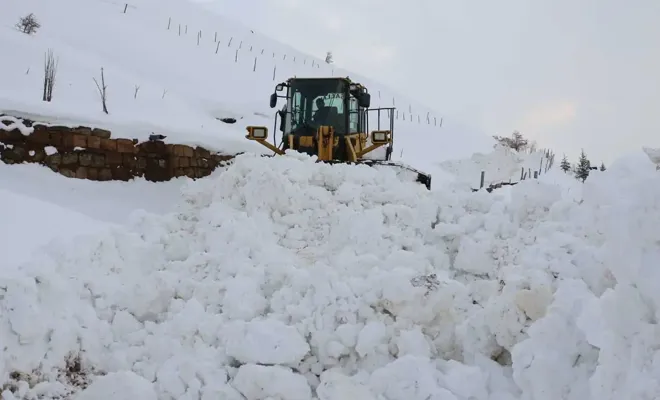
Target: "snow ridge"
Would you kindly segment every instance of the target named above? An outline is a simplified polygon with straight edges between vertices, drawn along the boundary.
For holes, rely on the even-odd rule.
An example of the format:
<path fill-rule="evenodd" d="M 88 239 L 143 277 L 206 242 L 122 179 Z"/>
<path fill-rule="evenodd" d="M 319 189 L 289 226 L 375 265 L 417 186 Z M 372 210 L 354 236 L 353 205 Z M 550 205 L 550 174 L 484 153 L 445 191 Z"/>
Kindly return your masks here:
<path fill-rule="evenodd" d="M 631 197 L 622 198 L 604 189 L 623 182 L 616 165 L 585 183 L 582 203 L 562 198 L 560 187 L 529 180 L 512 188 L 510 202 L 494 193 L 428 192 L 418 184 L 399 181 L 394 173 L 364 166 L 324 165 L 300 154 L 267 159 L 242 154 L 224 171 L 186 186 L 179 211 L 165 216 L 136 214 L 129 229 L 114 228 L 102 234 L 86 236 L 67 246 L 57 243 L 12 274 L 0 278 L 0 339 L 3 345 L 0 373 L 40 371 L 44 398 L 54 398 L 62 387 L 55 374 L 70 353 L 80 354 L 83 364 L 108 375 L 96 379 L 86 392 L 120 379 L 137 382 L 125 390 L 152 398 L 303 399 L 590 399 L 651 398 L 658 393 L 656 314 L 660 300 L 653 289 L 654 266 L 660 258 L 660 233 L 654 228 L 660 220 L 660 188 L 657 175 L 646 174 L 624 188 Z M 36 389 L 29 389 L 23 398 L 34 398 Z"/>

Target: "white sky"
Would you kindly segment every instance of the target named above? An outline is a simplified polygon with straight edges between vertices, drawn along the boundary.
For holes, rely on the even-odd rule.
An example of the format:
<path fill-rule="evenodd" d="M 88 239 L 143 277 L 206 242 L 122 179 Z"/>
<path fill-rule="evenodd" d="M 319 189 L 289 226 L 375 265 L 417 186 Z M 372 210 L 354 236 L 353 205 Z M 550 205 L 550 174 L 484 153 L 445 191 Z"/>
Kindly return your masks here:
<path fill-rule="evenodd" d="M 646 145 L 660 147 L 660 0 L 452 0 L 207 0 L 216 3 L 221 13 L 239 20 L 250 27 L 312 55 L 322 57 L 331 49 L 336 65 L 380 81 L 405 95 L 412 97 L 443 114 L 457 117 L 489 134 L 509 135 L 515 129 L 560 154 L 565 153 L 574 161 L 582 147 L 593 162 L 610 162 L 619 155 Z"/>

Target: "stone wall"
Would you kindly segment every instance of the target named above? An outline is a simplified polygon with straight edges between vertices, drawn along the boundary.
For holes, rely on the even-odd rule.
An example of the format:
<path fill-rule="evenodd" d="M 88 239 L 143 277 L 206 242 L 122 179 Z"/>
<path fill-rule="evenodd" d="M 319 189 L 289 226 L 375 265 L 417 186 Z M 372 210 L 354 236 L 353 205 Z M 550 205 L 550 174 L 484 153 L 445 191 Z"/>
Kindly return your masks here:
<path fill-rule="evenodd" d="M 126 181 L 136 177 L 142 177 L 151 181 L 164 181 L 181 176 L 197 178 L 209 175 L 215 168 L 233 158 L 233 156 L 215 154 L 201 147 L 166 143 L 157 139 L 140 142 L 136 139 L 120 138 L 113 138 L 110 131 L 95 128 L 81 127 L 50 126 L 26 120 L 0 115 L 0 160 L 7 164 L 26 163 L 39 163 L 65 176 L 99 181 L 116 180 Z"/>

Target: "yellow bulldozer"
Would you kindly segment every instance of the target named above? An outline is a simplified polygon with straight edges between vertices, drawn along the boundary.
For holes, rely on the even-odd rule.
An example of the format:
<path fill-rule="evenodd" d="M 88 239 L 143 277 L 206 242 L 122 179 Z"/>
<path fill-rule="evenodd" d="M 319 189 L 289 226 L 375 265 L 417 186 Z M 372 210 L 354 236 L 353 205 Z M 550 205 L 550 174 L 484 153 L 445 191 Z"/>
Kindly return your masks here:
<path fill-rule="evenodd" d="M 273 136 L 273 143 L 268 142 L 268 128 L 264 126 L 248 126 L 246 138 L 258 142 L 271 150 L 276 154 L 284 154 L 288 148 L 304 153 L 317 156 L 320 162 L 365 164 L 370 166 L 383 165 L 399 168 L 414 176 L 416 181 L 423 184 L 430 190 L 431 186 L 431 175 L 419 171 L 404 164 L 391 161 L 394 133 L 394 108 L 370 108 L 371 97 L 367 89 L 362 85 L 352 81 L 347 77 L 315 78 L 299 78 L 295 77 L 277 85 L 270 99 L 270 107 L 275 109 L 279 98 L 284 98 L 286 103 L 282 109 L 277 111 L 275 118 L 275 131 L 278 124 L 282 135 L 279 145 Z M 369 134 L 369 114 L 377 114 L 377 128 Z M 381 119 L 383 115 L 389 119 L 389 129 L 381 129 Z"/>

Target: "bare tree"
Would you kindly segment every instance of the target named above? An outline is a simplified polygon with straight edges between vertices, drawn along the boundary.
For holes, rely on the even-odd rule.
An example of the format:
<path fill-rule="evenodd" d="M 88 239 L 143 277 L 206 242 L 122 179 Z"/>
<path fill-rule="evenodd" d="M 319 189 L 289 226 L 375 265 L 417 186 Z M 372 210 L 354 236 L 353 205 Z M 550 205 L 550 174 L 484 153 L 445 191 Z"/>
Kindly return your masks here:
<path fill-rule="evenodd" d="M 58 61 L 55 58 L 51 49 L 49 49 L 45 55 L 44 70 L 43 91 L 42 100 L 48 102 L 52 101 L 53 89 L 54 87 Z"/>
<path fill-rule="evenodd" d="M 537 150 L 537 142 L 533 140 L 533 141 L 530 142 L 527 147 L 527 152 L 530 154 L 535 153 Z M 521 137 L 522 139 L 522 134 Z"/>
<path fill-rule="evenodd" d="M 325 59 L 325 62 L 328 64 L 332 64 L 334 62 L 333 57 L 333 53 L 331 52 L 327 52 Z"/>
<path fill-rule="evenodd" d="M 513 149 L 517 151 L 525 151 L 528 147 L 528 140 L 524 138 L 522 134 L 518 131 L 514 131 L 511 136 L 512 137 L 508 137 L 494 136 L 494 137 L 500 144 Z M 534 143 L 534 150 L 536 146 Z"/>
<path fill-rule="evenodd" d="M 96 85 L 99 92 L 99 94 L 101 98 L 103 110 L 104 113 L 109 114 L 107 108 L 107 93 L 106 91 L 107 87 L 105 83 L 104 76 L 104 71 L 102 67 L 101 70 L 101 83 L 99 86 L 99 82 L 94 77 L 93 79 Z"/>
<path fill-rule="evenodd" d="M 552 150 L 548 149 L 546 152 L 546 160 L 547 158 L 546 168 L 545 172 L 546 172 L 551 168 L 553 167 L 555 159 L 555 154 Z"/>
<path fill-rule="evenodd" d="M 37 29 L 41 27 L 40 23 L 37 20 L 33 13 L 31 13 L 26 16 L 20 18 L 15 27 L 22 32 L 29 35 L 35 33 Z"/>

